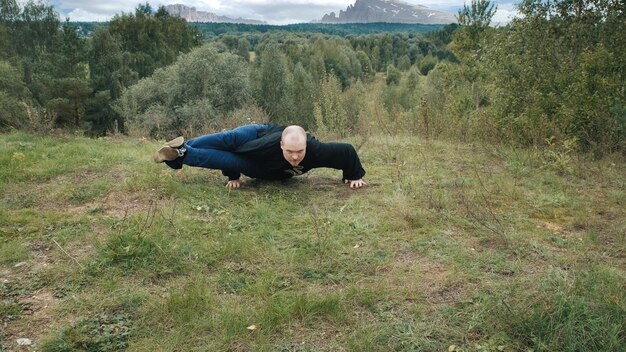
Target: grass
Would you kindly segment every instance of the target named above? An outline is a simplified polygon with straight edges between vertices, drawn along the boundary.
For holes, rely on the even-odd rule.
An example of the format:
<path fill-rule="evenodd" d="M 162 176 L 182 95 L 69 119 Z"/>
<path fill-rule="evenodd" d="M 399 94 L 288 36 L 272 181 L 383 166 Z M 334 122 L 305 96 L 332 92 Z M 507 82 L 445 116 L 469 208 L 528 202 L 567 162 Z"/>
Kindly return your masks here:
<path fill-rule="evenodd" d="M 620 157 L 596 162 L 574 157 L 553 165 L 537 152 L 421 139 L 407 136 L 372 136 L 360 151 L 370 186 L 354 191 L 337 182 L 341 172 L 321 169 L 287 182 L 249 181 L 242 189 L 228 191 L 218 171 L 189 169 L 178 172 L 151 163 L 150 156 L 159 143 L 129 138 L 88 139 L 76 136 L 44 137 L 22 133 L 0 134 L 0 321 L 5 327 L 0 335 L 0 349 L 15 350 L 17 337 L 30 338 L 41 351 L 171 350 L 292 351 L 529 351 L 621 351 L 626 343 L 626 238 L 626 166 Z"/>

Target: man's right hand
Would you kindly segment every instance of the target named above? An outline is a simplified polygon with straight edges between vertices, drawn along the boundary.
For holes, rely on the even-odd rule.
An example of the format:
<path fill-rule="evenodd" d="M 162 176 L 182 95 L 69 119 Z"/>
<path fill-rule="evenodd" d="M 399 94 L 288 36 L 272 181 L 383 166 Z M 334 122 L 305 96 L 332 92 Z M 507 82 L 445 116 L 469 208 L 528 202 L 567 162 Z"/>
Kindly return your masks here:
<path fill-rule="evenodd" d="M 226 183 L 226 188 L 231 189 L 235 188 L 239 188 L 243 183 L 241 179 L 238 179 L 234 180 L 229 180 L 227 184 Z"/>
<path fill-rule="evenodd" d="M 346 178 L 345 183 L 348 184 L 349 184 L 350 188 L 356 189 L 364 186 L 368 184 L 362 179 L 354 180 L 347 180 Z"/>

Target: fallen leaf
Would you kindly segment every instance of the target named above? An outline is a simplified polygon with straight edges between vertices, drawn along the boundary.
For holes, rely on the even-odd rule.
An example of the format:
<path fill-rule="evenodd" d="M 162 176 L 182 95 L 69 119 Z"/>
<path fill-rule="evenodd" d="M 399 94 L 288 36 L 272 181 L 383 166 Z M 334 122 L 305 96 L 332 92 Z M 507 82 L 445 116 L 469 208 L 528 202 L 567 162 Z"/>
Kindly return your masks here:
<path fill-rule="evenodd" d="M 256 329 L 256 325 L 251 325 L 246 328 L 251 331 L 257 330 Z"/>
<path fill-rule="evenodd" d="M 448 352 L 454 352 L 456 350 L 457 346 L 455 345 L 450 345 L 448 348 Z"/>

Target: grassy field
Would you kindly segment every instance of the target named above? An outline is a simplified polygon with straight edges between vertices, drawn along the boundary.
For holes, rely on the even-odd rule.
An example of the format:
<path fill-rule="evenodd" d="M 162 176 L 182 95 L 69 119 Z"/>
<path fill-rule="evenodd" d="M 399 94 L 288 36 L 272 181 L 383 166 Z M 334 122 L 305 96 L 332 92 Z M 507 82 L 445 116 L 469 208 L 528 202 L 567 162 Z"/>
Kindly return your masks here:
<path fill-rule="evenodd" d="M 594 162 L 554 151 L 541 152 L 471 145 L 399 136 L 373 136 L 359 149 L 369 187 L 353 191 L 340 184 L 338 170 L 317 170 L 286 183 L 250 181 L 241 190 L 225 190 L 225 179 L 216 171 L 186 168 L 180 173 L 152 163 L 150 156 L 160 143 L 130 138 L 92 139 L 71 136 L 49 137 L 15 133 L 0 135 L 0 351 L 118 351 L 625 351 L 626 342 L 626 164 L 618 158 Z M 17 346 L 17 338 L 30 338 L 32 346 Z"/>

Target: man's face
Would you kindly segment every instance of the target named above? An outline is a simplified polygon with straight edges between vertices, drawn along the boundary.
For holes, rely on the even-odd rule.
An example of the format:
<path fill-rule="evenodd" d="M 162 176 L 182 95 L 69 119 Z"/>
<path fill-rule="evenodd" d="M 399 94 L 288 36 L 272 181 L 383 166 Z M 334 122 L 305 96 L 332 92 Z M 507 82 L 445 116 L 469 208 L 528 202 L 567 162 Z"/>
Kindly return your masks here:
<path fill-rule="evenodd" d="M 281 142 L 281 150 L 282 148 L 284 158 L 294 167 L 298 166 L 300 162 L 304 159 L 306 152 L 306 139 L 289 139 L 289 138 Z"/>

